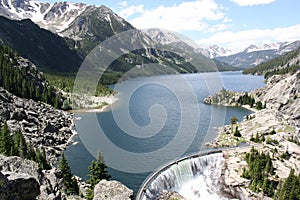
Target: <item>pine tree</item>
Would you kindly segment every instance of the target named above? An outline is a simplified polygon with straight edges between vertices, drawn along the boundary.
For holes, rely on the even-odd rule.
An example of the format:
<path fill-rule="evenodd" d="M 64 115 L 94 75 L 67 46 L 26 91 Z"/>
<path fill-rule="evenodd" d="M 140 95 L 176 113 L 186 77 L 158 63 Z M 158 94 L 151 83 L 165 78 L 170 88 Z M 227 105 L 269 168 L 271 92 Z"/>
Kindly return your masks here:
<path fill-rule="evenodd" d="M 90 172 L 89 177 L 90 175 L 90 179 L 86 182 L 90 184 L 89 190 L 88 188 L 87 192 L 87 196 L 86 197 L 88 200 L 93 199 L 94 194 L 93 193 L 94 188 L 96 184 L 100 182 L 100 180 L 104 180 L 102 179 L 108 180 L 112 177 L 107 173 L 107 167 L 103 158 L 103 157 L 100 152 L 98 152 L 96 162 L 94 159 L 91 164 L 88 168 Z"/>
<path fill-rule="evenodd" d="M 237 117 L 234 116 L 230 119 L 231 123 L 231 133 L 233 133 L 233 125 L 237 123 L 238 120 Z"/>
<path fill-rule="evenodd" d="M 90 175 L 90 179 L 88 181 L 89 184 L 93 187 L 103 179 L 108 180 L 112 177 L 108 174 L 106 167 L 107 168 L 104 161 L 103 157 L 100 152 L 98 152 L 96 162 L 94 159 L 91 164 L 88 168 L 90 172 L 89 177 Z"/>
<path fill-rule="evenodd" d="M 76 180 L 73 176 L 71 172 L 71 168 L 69 166 L 66 158 L 65 157 L 64 153 L 62 153 L 62 156 L 59 164 L 59 168 L 61 171 L 63 175 L 63 176 L 65 191 L 67 195 L 74 194 L 79 194 L 79 188 Z"/>
<path fill-rule="evenodd" d="M 2 127 L 0 135 L 0 153 L 1 153 L 7 156 L 10 156 L 13 150 L 12 148 L 13 144 L 13 140 L 9 130 L 6 121 Z"/>

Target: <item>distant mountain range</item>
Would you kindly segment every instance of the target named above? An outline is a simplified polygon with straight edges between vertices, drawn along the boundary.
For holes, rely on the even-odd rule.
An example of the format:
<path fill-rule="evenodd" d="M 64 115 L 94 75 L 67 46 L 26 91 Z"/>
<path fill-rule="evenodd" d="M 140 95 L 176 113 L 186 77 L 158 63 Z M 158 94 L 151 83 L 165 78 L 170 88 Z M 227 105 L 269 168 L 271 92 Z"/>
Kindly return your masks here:
<path fill-rule="evenodd" d="M 209 64 L 204 57 L 198 57 L 201 61 L 197 69 L 189 64 L 187 60 L 179 55 L 175 55 L 171 52 L 155 50 L 150 48 L 155 42 L 148 36 L 134 27 L 116 14 L 110 9 L 104 6 L 93 6 L 80 3 L 75 3 L 59 2 L 51 4 L 42 2 L 27 0 L 4 0 L 0 2 L 0 15 L 5 16 L 0 21 L 5 29 L 0 29 L 0 42 L 7 44 L 19 52 L 23 56 L 31 60 L 44 71 L 65 72 L 76 72 L 84 58 L 100 43 L 110 37 L 121 32 L 131 30 L 136 30 L 139 41 L 144 48 L 121 57 L 111 64 L 110 71 L 124 73 L 136 66 L 141 66 L 148 63 L 155 63 L 161 65 L 167 65 L 174 69 L 172 73 L 190 73 L 208 71 L 215 71 L 211 67 L 207 66 Z M 235 69 L 222 62 L 216 62 L 217 66 L 219 70 L 233 70 Z M 159 70 L 159 74 L 170 73 L 170 71 Z M 149 75 L 149 71 L 145 74 Z"/>
<path fill-rule="evenodd" d="M 291 42 L 282 42 L 260 45 L 262 46 L 252 45 L 251 45 L 244 50 L 238 53 L 227 56 L 223 56 L 215 57 L 217 60 L 228 63 L 228 64 L 236 67 L 245 68 L 249 68 L 254 67 L 264 62 L 271 60 L 288 52 L 295 50 L 300 47 L 300 42 L 298 39 L 297 41 Z"/>
<path fill-rule="evenodd" d="M 110 9 L 104 6 L 96 6 L 79 3 L 56 2 L 51 4 L 32 0 L 4 0 L 0 2 L 0 14 L 6 18 L 0 18 L 1 27 L 6 27 L 0 29 L 0 42 L 7 44 L 38 65 L 42 70 L 60 72 L 76 72 L 84 58 L 100 43 L 110 37 L 121 32 L 131 30 L 137 30 L 140 40 L 145 48 L 135 52 L 131 55 L 124 55 L 111 65 L 111 70 L 115 72 L 119 72 L 123 73 L 138 65 L 151 62 L 171 66 L 177 73 L 189 73 L 207 71 L 213 70 L 203 64 L 203 68 L 196 69 L 187 64 L 186 60 L 181 56 L 173 57 L 171 52 L 153 51 L 146 47 L 153 45 L 153 43 L 159 43 L 163 45 L 168 45 L 196 55 L 201 54 L 213 59 L 219 70 L 235 70 L 243 68 L 249 68 L 295 49 L 300 46 L 300 40 L 292 43 L 284 42 L 260 46 L 252 45 L 247 48 L 242 52 L 236 53 L 228 49 L 223 48 L 216 45 L 206 46 L 197 46 L 197 47 L 171 32 L 154 29 L 143 31 L 138 30 L 125 20 L 116 14 Z M 208 63 L 204 61 L 201 63 Z"/>
<path fill-rule="evenodd" d="M 251 45 L 245 49 L 239 52 L 231 51 L 233 50 L 226 49 L 217 45 L 206 46 L 202 45 L 189 45 L 194 47 L 193 51 L 201 53 L 206 56 L 215 60 L 217 60 L 232 66 L 239 68 L 250 68 L 277 57 L 286 53 L 294 50 L 300 47 L 300 41 L 299 40 L 292 42 L 279 42 L 267 44 L 260 45 Z M 180 36 L 173 32 L 165 30 L 155 29 L 145 30 L 144 32 L 155 41 L 164 44 L 169 44 L 173 43 L 178 45 L 184 41 Z"/>

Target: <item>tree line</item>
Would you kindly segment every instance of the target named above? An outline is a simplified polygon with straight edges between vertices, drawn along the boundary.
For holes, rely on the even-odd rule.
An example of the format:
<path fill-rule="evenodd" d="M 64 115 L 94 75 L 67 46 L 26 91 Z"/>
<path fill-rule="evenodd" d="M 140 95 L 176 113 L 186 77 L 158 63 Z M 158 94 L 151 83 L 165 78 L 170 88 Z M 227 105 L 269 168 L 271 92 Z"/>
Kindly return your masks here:
<path fill-rule="evenodd" d="M 297 48 L 299 49 L 287 53 L 281 56 L 266 62 L 260 64 L 253 68 L 247 69 L 243 71 L 243 74 L 265 74 L 265 77 L 268 77 L 274 74 L 280 74 L 293 73 L 296 71 L 295 70 L 299 69 L 299 61 L 297 61 L 295 65 L 289 65 L 288 62 L 298 56 L 300 52 L 300 48 Z M 282 67 L 287 64 L 287 66 L 286 68 L 282 68 Z"/>
<path fill-rule="evenodd" d="M 108 180 L 112 177 L 108 174 L 104 159 L 100 152 L 98 152 L 96 160 L 93 160 L 88 168 L 90 172 L 88 176 L 90 177 L 88 181 L 86 182 L 90 185 L 89 186 L 84 197 L 88 200 L 92 200 L 94 196 L 94 189 L 97 183 L 99 183 L 102 179 Z M 77 181 L 73 175 L 70 168 L 67 160 L 64 154 L 63 152 L 59 163 L 59 168 L 61 171 L 63 175 L 64 187 L 64 192 L 68 195 L 79 195 L 79 187 Z"/>
<path fill-rule="evenodd" d="M 51 167 L 47 160 L 45 149 L 34 148 L 32 145 L 27 143 L 20 129 L 18 129 L 15 133 L 11 134 L 13 133 L 8 129 L 7 123 L 4 123 L 1 128 L 0 137 L 0 153 L 5 155 L 8 156 L 17 156 L 30 160 L 37 162 L 40 168 L 43 169 L 51 169 Z"/>
<path fill-rule="evenodd" d="M 34 68 L 29 68 L 29 69 L 25 67 L 19 66 L 18 61 L 19 57 L 18 53 L 14 51 L 9 47 L 4 45 L 0 45 L 0 86 L 19 97 L 23 98 L 32 99 L 36 101 L 41 101 L 48 104 L 52 105 L 56 108 L 61 108 L 62 104 L 62 100 L 60 95 L 56 91 L 54 88 L 41 83 L 37 83 L 34 78 L 29 76 L 30 73 L 33 74 L 36 72 Z"/>
<path fill-rule="evenodd" d="M 249 189 L 255 192 L 263 192 L 265 196 L 271 197 L 278 200 L 300 200 L 300 174 L 297 176 L 294 169 L 291 169 L 289 175 L 286 179 L 282 181 L 278 181 L 277 179 L 273 177 L 275 173 L 271 158 L 268 153 L 260 152 L 256 149 L 252 147 L 249 153 L 246 153 L 245 158 L 246 163 L 247 161 L 248 167 L 243 169 L 242 177 L 250 180 L 250 184 Z"/>

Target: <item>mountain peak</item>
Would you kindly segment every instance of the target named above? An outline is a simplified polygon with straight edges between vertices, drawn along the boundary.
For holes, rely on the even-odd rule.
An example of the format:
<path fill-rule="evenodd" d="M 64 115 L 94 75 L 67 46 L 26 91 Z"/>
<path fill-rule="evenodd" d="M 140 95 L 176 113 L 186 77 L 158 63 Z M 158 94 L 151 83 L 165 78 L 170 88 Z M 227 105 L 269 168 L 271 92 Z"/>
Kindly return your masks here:
<path fill-rule="evenodd" d="M 243 52 L 248 53 L 257 51 L 272 50 L 279 50 L 282 46 L 287 44 L 289 42 L 276 42 L 272 43 L 268 43 L 260 45 L 255 45 L 253 44 L 246 48 Z"/>

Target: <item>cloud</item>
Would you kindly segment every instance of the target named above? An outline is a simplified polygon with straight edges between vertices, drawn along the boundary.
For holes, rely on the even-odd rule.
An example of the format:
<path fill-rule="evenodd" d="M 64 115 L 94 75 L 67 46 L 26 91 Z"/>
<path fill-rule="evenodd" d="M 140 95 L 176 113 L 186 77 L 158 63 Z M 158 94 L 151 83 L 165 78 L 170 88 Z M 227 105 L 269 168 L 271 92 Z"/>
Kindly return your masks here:
<path fill-rule="evenodd" d="M 252 44 L 262 44 L 274 42 L 292 41 L 299 40 L 300 38 L 299 34 L 300 30 L 300 24 L 288 27 L 281 27 L 273 29 L 255 29 L 245 30 L 237 32 L 227 31 L 217 33 L 208 38 L 196 41 L 200 44 L 205 45 L 211 45 L 216 44 L 223 47 L 237 51 L 242 50 Z"/>
<path fill-rule="evenodd" d="M 183 2 L 179 4 L 167 7 L 165 6 L 160 6 L 154 9 L 144 10 L 143 5 L 135 6 L 131 6 L 122 10 L 120 15 L 126 18 L 133 15 L 133 14 L 140 13 L 140 15 L 136 16 L 128 21 L 136 27 L 141 29 L 146 28 L 161 28 L 176 31 L 209 31 L 210 27 L 209 22 L 215 22 L 219 21 L 223 23 L 225 17 L 221 10 L 223 10 L 212 0 L 197 0 L 199 1 Z"/>
<path fill-rule="evenodd" d="M 123 8 L 128 6 L 128 2 L 127 1 L 123 1 L 119 3 L 119 5 L 122 9 Z"/>
<path fill-rule="evenodd" d="M 122 9 L 119 14 L 121 14 L 119 15 L 125 18 L 127 18 L 137 13 L 143 13 L 144 11 L 144 5 L 140 5 L 142 4 L 135 6 L 130 6 Z"/>
<path fill-rule="evenodd" d="M 240 6 L 252 6 L 256 5 L 269 4 L 275 1 L 276 0 L 230 0 L 230 1 L 235 3 Z"/>

